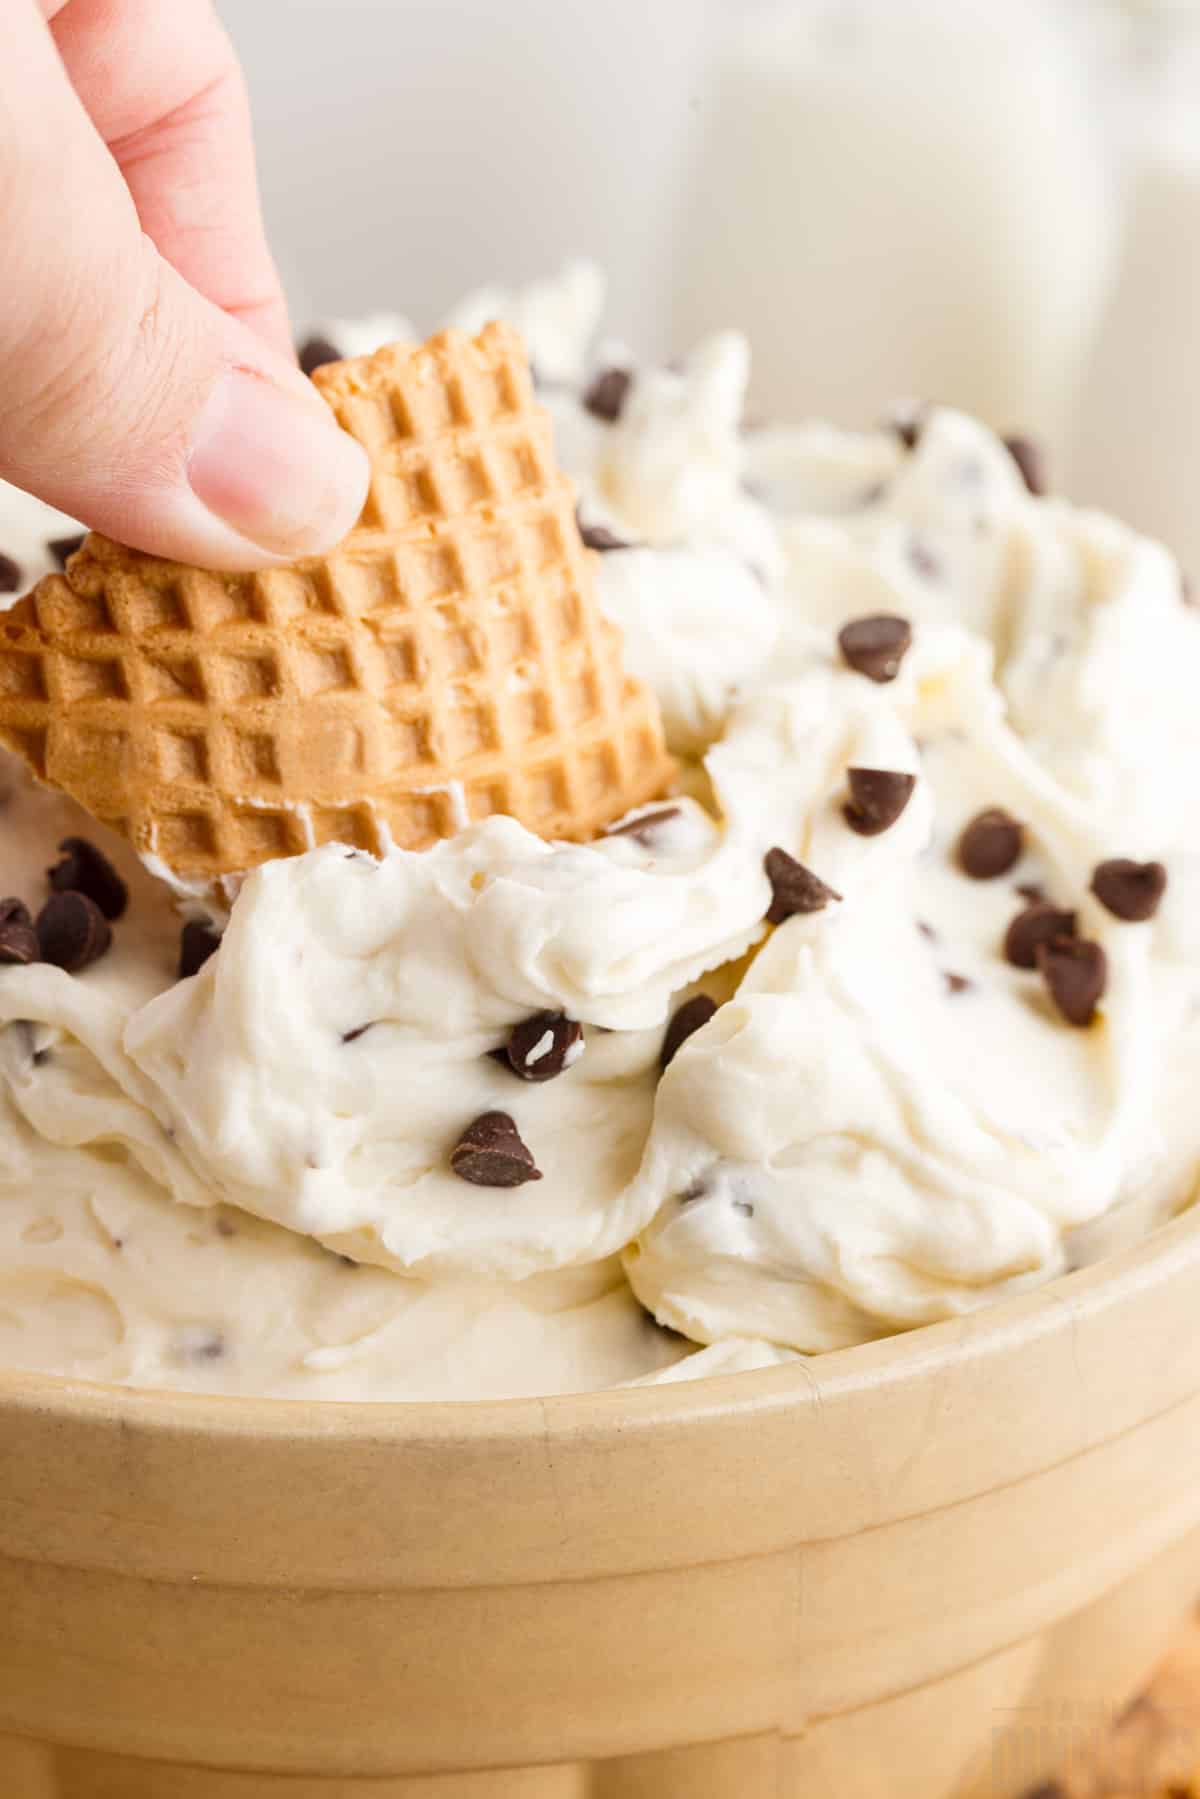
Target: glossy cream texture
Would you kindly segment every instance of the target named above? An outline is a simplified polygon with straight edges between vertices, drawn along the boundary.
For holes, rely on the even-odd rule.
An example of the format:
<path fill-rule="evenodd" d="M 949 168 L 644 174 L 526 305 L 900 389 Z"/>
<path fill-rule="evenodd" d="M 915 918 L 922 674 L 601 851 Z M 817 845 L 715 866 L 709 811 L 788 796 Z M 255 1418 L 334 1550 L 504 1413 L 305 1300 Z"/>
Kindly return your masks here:
<path fill-rule="evenodd" d="M 77 978 L 45 966 L 0 971 L 0 1068 L 9 1120 L 0 1138 L 0 1361 L 154 1385 L 360 1398 L 549 1392 L 744 1366 L 857 1341 L 968 1310 L 1090 1258 L 1188 1202 L 1200 1164 L 1200 850 L 1198 846 L 1200 626 L 1169 555 L 1110 521 L 1029 494 L 1004 446 L 962 416 L 931 414 L 911 449 L 892 431 L 850 437 L 821 428 L 740 430 L 745 346 L 727 334 L 671 370 L 635 371 L 618 420 L 597 420 L 584 405 L 595 297 L 579 272 L 526 304 L 526 326 L 585 517 L 628 544 L 598 558 L 601 598 L 626 629 L 628 659 L 659 691 L 685 788 L 666 815 L 586 847 L 543 844 L 510 820 L 491 820 L 426 854 L 373 860 L 334 847 L 257 871 L 242 888 L 221 950 L 193 980 L 172 979 L 176 920 L 143 872 L 112 956 Z M 1039 976 L 1009 967 L 999 946 L 1029 882 L 1071 907 L 1109 955 L 1109 988 L 1091 1029 L 1072 1029 L 1054 1009 Z M 451 1172 L 448 1155 L 467 1122 L 489 1109 L 510 1111 L 543 1176 L 514 1189 L 476 1188 Z M 525 1018 L 558 1010 L 583 1024 L 584 1051 L 554 1080 L 525 1083 L 490 1055 Z M 32 899 L 70 807 L 21 787 L 3 817 L 12 889 Z M 1154 922 L 1121 924 L 1087 894 L 1095 863 L 1110 856 L 1163 859 L 1171 880 Z M 844 665 L 835 636 L 847 619 L 882 611 L 910 619 L 915 641 L 895 682 L 880 686 Z M 953 849 L 968 818 L 998 804 L 1026 825 L 1022 862 L 993 882 L 963 875 Z M 865 838 L 846 825 L 847 769 L 859 765 L 914 774 L 914 796 L 891 830 Z M 821 912 L 769 928 L 765 853 L 780 846 L 842 896 Z M 701 990 L 722 1004 L 660 1075 L 662 1032 L 680 1001 Z"/>

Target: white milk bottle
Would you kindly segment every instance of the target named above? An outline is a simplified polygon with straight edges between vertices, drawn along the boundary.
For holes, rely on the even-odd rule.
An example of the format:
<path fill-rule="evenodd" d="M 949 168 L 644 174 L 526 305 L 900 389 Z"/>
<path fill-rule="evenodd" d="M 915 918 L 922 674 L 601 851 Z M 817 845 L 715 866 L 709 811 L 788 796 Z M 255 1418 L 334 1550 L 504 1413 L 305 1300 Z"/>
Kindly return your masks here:
<path fill-rule="evenodd" d="M 1130 0 L 1117 118 L 1125 136 L 1128 170 L 1125 237 L 1117 277 L 1100 325 L 1082 389 L 1074 451 L 1065 475 L 1070 492 L 1113 511 L 1169 543 L 1195 578 L 1200 576 L 1200 217 L 1200 7 L 1195 0 Z"/>
<path fill-rule="evenodd" d="M 719 325 L 743 325 L 755 355 L 757 409 L 770 416 L 820 414 L 850 425 L 870 421 L 901 395 L 944 401 L 975 411 L 1000 429 L 1030 431 L 1061 445 L 1108 268 L 1114 208 L 1097 119 L 1074 35 L 1053 5 L 1018 0 L 796 0 L 753 12 L 735 31 L 715 61 L 685 218 L 674 322 L 681 343 Z"/>

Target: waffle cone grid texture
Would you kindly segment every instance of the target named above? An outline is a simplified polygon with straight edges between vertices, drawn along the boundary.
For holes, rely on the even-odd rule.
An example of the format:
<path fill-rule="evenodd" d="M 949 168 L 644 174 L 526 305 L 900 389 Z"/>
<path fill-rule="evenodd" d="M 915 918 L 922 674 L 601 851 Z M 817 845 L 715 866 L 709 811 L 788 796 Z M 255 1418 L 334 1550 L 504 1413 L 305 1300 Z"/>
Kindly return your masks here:
<path fill-rule="evenodd" d="M 68 566 L 0 617 L 0 741 L 20 753 L 41 781 L 65 791 L 182 877 L 204 881 L 335 839 L 379 854 L 390 842 L 420 850 L 476 819 L 507 812 L 544 837 L 587 840 L 631 808 L 660 794 L 672 776 L 654 695 L 624 673 L 620 633 L 598 610 L 570 486 L 554 464 L 548 418 L 535 403 L 525 354 L 515 332 L 495 324 L 473 339 L 448 331 L 420 349 L 399 345 L 318 371 L 318 384 L 342 425 L 370 452 L 370 493 L 359 524 L 331 554 L 248 575 L 214 574 L 147 556 L 92 535 Z"/>

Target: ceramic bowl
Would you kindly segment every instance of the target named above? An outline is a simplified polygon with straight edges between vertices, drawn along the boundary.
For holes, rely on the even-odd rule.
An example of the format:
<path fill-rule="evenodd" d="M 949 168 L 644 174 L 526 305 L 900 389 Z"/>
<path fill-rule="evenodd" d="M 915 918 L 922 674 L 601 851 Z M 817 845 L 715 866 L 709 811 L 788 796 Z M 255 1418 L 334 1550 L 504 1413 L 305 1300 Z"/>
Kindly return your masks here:
<path fill-rule="evenodd" d="M 313 1406 L 149 1393 L 16 1374 L 0 1377 L 0 1787 L 5 1799 L 800 1799 L 1012 1799 L 1038 1782 L 1136 1690 L 1200 1587 L 1200 1213 L 1097 1266 L 962 1321 L 759 1373 L 535 1402 Z"/>

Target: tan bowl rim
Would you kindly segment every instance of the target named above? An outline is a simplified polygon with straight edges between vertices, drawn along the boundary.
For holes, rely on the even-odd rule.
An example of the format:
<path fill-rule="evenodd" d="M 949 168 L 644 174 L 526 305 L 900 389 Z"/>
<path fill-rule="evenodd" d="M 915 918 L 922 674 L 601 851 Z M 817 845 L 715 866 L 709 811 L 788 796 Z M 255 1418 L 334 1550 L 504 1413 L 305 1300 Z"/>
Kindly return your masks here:
<path fill-rule="evenodd" d="M 1152 1289 L 1191 1275 L 1200 1283 L 1200 1203 L 1199 1199 L 1172 1220 L 1124 1249 L 1043 1285 L 960 1316 L 850 1347 L 767 1368 L 678 1381 L 538 1398 L 420 1401 L 366 1401 L 278 1398 L 172 1391 L 0 1368 L 0 1410 L 34 1410 L 61 1419 L 135 1421 L 139 1429 L 183 1435 L 288 1439 L 403 1440 L 466 1443 L 525 1437 L 529 1432 L 614 1437 L 641 1424 L 699 1424 L 733 1412 L 774 1411 L 819 1384 L 823 1404 L 849 1398 L 856 1388 L 924 1381 L 970 1353 L 973 1358 L 1008 1357 L 1085 1314 L 1113 1310 Z"/>

